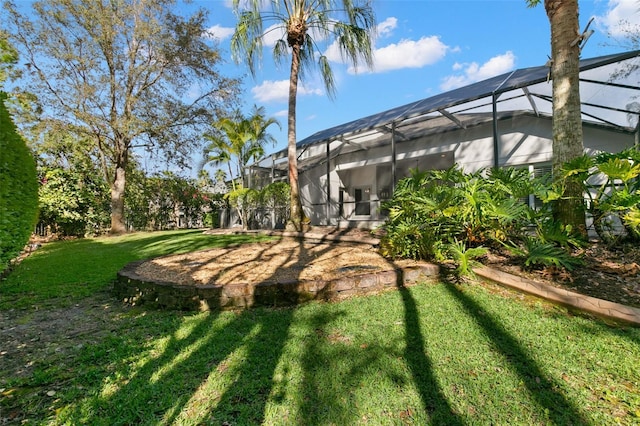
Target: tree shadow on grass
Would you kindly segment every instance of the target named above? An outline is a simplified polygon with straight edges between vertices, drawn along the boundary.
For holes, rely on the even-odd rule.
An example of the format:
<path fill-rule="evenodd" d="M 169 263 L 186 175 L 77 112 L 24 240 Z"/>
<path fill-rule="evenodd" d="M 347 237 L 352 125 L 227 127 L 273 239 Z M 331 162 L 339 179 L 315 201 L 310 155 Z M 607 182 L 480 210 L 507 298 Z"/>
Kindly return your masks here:
<path fill-rule="evenodd" d="M 359 410 L 357 392 L 363 384 L 362 380 L 371 374 L 367 370 L 374 368 L 385 350 L 383 346 L 371 342 L 364 348 L 355 344 L 352 340 L 352 336 L 342 334 L 331 328 L 331 324 L 344 315 L 343 311 L 328 310 L 321 307 L 320 311 L 314 313 L 306 320 L 305 329 L 312 332 L 304 339 L 304 350 L 301 357 L 303 376 L 298 392 L 300 419 L 296 424 L 311 425 L 339 424 L 343 425 L 356 424 L 362 414 Z"/>
<path fill-rule="evenodd" d="M 552 424 L 589 424 L 576 406 L 561 393 L 559 385 L 541 369 L 537 363 L 520 344 L 517 339 L 508 332 L 502 325 L 486 312 L 471 298 L 449 281 L 444 288 L 456 299 L 467 313 L 478 325 L 490 339 L 492 343 L 519 376 L 532 397 L 545 412 Z"/>
<path fill-rule="evenodd" d="M 433 424 L 463 425 L 464 421 L 453 409 L 441 389 L 434 372 L 433 364 L 425 352 L 426 341 L 420 326 L 420 316 L 416 302 L 409 289 L 405 287 L 400 276 L 397 286 L 404 306 L 404 313 L 405 337 L 406 341 L 405 358 L 411 372 L 424 406 Z"/>
<path fill-rule="evenodd" d="M 289 334 L 296 308 L 276 309 L 261 308 L 232 313 L 214 312 L 181 316 L 166 330 L 148 338 L 147 342 L 116 342 L 121 339 L 130 339 L 129 335 L 114 337 L 115 342 L 106 342 L 104 350 L 108 351 L 119 345 L 127 346 L 110 365 L 103 365 L 94 386 L 89 390 L 91 397 L 86 398 L 64 415 L 64 420 L 73 423 L 104 424 L 135 424 L 146 423 L 169 424 L 184 422 L 222 424 L 259 424 L 265 420 L 265 409 L 274 389 L 274 375 Z M 299 247 L 283 264 L 298 266 L 301 272 L 304 265 L 296 265 L 294 257 L 306 258 L 304 241 L 300 240 Z M 136 351 L 144 353 L 147 357 L 138 357 Z"/>

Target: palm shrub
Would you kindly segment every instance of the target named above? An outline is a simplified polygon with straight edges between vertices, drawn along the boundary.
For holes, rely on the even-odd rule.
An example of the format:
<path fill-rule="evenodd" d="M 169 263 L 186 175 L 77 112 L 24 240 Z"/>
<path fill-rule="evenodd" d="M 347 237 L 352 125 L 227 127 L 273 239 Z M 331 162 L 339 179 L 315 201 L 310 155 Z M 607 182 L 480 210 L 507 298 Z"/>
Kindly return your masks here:
<path fill-rule="evenodd" d="M 389 218 L 383 227 L 386 232 L 380 243 L 385 256 L 436 260 L 461 258 L 450 247 L 464 247 L 463 251 L 483 245 L 494 245 L 523 235 L 532 216 L 531 210 L 521 198 L 531 190 L 528 173 L 513 169 L 482 171 L 466 173 L 454 166 L 446 170 L 438 171 L 422 171 L 412 170 L 410 177 L 400 181 L 391 199 L 382 206 L 389 211 Z"/>
<path fill-rule="evenodd" d="M 498 249 L 505 248 L 520 258 L 526 267 L 549 266 L 570 268 L 580 261 L 570 255 L 572 248 L 581 246 L 582 242 L 574 236 L 570 227 L 560 225 L 553 221 L 549 202 L 562 193 L 557 186 L 553 186 L 548 176 L 532 178 L 527 170 L 511 168 L 482 170 L 472 173 L 465 173 L 455 166 L 444 171 L 412 171 L 410 177 L 400 181 L 391 199 L 382 206 L 389 211 L 389 217 L 383 227 L 386 232 L 381 241 L 382 252 L 384 256 L 442 261 L 451 260 L 457 265 L 456 274 L 467 275 L 473 266 L 472 260 L 482 256 L 489 248 Z M 544 202 L 542 208 L 537 210 L 529 206 L 527 201 L 530 194 L 534 194 Z"/>
<path fill-rule="evenodd" d="M 586 155 L 564 165 L 562 174 L 566 177 L 577 176 L 584 186 L 584 191 L 588 198 L 587 211 L 592 217 L 594 229 L 603 242 L 612 244 L 621 239 L 640 241 L 640 179 L 640 152 L 636 146 L 617 153 L 602 153 L 594 157 L 590 157 Z"/>

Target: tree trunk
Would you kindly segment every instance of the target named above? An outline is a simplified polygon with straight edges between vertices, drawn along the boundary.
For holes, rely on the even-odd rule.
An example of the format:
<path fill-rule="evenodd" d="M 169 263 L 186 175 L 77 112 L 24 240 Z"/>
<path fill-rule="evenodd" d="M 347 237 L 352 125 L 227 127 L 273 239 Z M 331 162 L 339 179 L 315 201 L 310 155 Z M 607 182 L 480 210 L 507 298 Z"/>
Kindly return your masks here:
<path fill-rule="evenodd" d="M 584 154 L 579 84 L 579 66 L 580 48 L 579 43 L 573 43 L 579 35 L 578 4 L 577 0 L 545 0 L 545 8 L 550 22 L 551 34 L 552 65 L 551 69 L 553 97 L 553 119 L 552 123 L 553 139 L 553 175 L 555 179 L 560 178 L 562 164 Z M 571 225 L 572 231 L 586 236 L 583 186 L 581 182 L 567 181 L 563 196 L 554 206 L 554 219 L 565 225 Z"/>
<path fill-rule="evenodd" d="M 121 152 L 116 160 L 115 171 L 113 181 L 110 186 L 111 192 L 111 225 L 110 234 L 115 235 L 126 233 L 125 216 L 124 210 L 125 196 L 126 170 L 128 159 L 127 150 Z"/>
<path fill-rule="evenodd" d="M 288 171 L 290 187 L 290 218 L 287 224 L 287 230 L 302 231 L 304 219 L 304 214 L 300 198 L 298 176 L 296 138 L 296 102 L 300 55 L 300 45 L 292 45 L 292 58 L 290 78 L 288 109 Z"/>

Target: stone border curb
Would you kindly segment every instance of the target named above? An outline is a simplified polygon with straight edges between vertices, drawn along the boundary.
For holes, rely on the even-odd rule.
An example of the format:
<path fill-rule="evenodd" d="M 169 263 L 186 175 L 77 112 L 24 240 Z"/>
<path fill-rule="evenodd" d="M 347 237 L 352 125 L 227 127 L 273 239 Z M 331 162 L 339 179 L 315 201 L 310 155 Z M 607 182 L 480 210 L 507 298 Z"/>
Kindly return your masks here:
<path fill-rule="evenodd" d="M 554 303 L 578 309 L 601 317 L 613 319 L 637 325 L 640 325 L 640 309 L 584 295 L 541 283 L 484 266 L 485 267 L 475 268 L 474 272 L 479 276 L 510 288 L 539 297 Z"/>
<path fill-rule="evenodd" d="M 184 310 L 198 310 L 202 311 L 247 308 L 258 306 L 291 306 L 313 300 L 338 301 L 356 295 L 374 294 L 399 287 L 410 286 L 426 280 L 437 278 L 440 272 L 440 266 L 426 263 L 422 265 L 383 271 L 324 281 L 288 281 L 249 283 L 236 283 L 221 285 L 207 285 L 197 286 L 150 280 L 136 273 L 136 268 L 146 260 L 129 263 L 119 272 L 114 287 L 114 292 L 120 300 L 131 305 L 149 305 L 153 307 Z"/>
<path fill-rule="evenodd" d="M 438 278 L 440 271 L 440 266 L 428 263 L 414 267 L 384 271 L 326 281 L 306 281 L 243 283 L 223 285 L 189 286 L 166 282 L 150 281 L 135 273 L 136 267 L 147 260 L 129 263 L 119 272 L 114 287 L 115 294 L 126 303 L 134 305 L 146 303 L 161 307 L 189 310 L 201 310 L 243 308 L 259 305 L 268 306 L 290 306 L 312 300 L 335 301 L 351 296 L 377 293 L 393 288 L 412 285 L 422 280 Z M 640 326 L 640 309 L 584 295 L 483 266 L 473 270 L 476 275 L 499 284 L 546 300 L 550 302 L 584 311 L 599 316 Z M 379 239 L 374 237 L 358 237 L 307 232 L 271 231 L 259 230 L 254 232 L 262 235 L 301 238 L 321 241 L 337 241 L 367 244 L 375 246 L 379 244 Z M 253 231 L 237 231 L 236 233 L 249 233 Z"/>

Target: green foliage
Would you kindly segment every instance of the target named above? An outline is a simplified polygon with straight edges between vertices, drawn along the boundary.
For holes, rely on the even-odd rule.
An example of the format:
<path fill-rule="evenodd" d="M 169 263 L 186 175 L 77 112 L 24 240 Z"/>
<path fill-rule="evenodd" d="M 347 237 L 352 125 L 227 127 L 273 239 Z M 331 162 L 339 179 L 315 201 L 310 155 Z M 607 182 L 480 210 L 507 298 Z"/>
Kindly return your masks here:
<path fill-rule="evenodd" d="M 225 196 L 227 199 L 230 205 L 237 209 L 240 215 L 242 223 L 242 227 L 246 230 L 250 228 L 249 223 L 249 218 L 250 210 L 255 208 L 257 206 L 259 197 L 259 192 L 253 189 L 247 188 L 240 188 L 230 192 Z"/>
<path fill-rule="evenodd" d="M 577 260 L 571 255 L 571 251 L 585 246 L 588 241 L 572 227 L 553 220 L 552 203 L 561 199 L 566 185 L 579 183 L 591 199 L 587 209 L 593 218 L 594 228 L 604 241 L 612 243 L 624 238 L 640 242 L 640 151 L 634 147 L 619 153 L 604 153 L 595 157 L 583 156 L 574 159 L 562 166 L 562 179 L 552 181 L 550 176 L 531 177 L 527 171 L 509 168 L 484 170 L 466 174 L 455 166 L 445 171 L 413 171 L 410 177 L 399 182 L 391 200 L 382 205 L 390 214 L 383 228 L 386 232 L 380 243 L 384 256 L 440 260 L 445 257 L 461 260 L 466 249 L 480 246 L 493 247 L 507 246 L 523 258 L 526 265 L 555 266 L 570 269 L 575 267 Z M 543 205 L 535 211 L 525 201 L 532 193 Z M 445 244 L 450 248 L 443 250 Z"/>
<path fill-rule="evenodd" d="M 566 249 L 585 247 L 588 242 L 578 234 L 574 233 L 570 225 L 562 225 L 560 222 L 552 220 L 554 219 L 548 215 L 547 216 L 543 216 L 537 221 L 536 236 L 543 242 L 557 245 Z"/>
<path fill-rule="evenodd" d="M 139 171 L 132 171 L 129 178 L 130 184 L 127 190 L 126 207 L 127 221 L 134 229 L 143 230 L 162 230 L 175 228 L 182 219 L 182 227 L 198 227 L 202 222 L 207 210 L 214 210 L 221 196 L 205 193 L 194 179 L 187 179 L 170 172 L 164 172 L 148 177 Z"/>
<path fill-rule="evenodd" d="M 40 170 L 40 180 L 41 184 L 39 189 L 40 209 L 40 223 L 51 227 L 52 231 L 64 236 L 75 236 L 96 235 L 109 226 L 109 189 L 107 184 L 96 174 L 89 171 L 73 170 L 59 168 L 45 169 Z"/>
<path fill-rule="evenodd" d="M 252 114 L 246 118 L 240 111 L 235 111 L 232 118 L 224 117 L 214 124 L 212 132 L 205 134 L 205 138 L 210 141 L 204 150 L 204 162 L 202 167 L 207 163 L 218 165 L 228 163 L 230 176 L 232 176 L 231 162 L 235 160 L 236 168 L 236 176 L 242 181 L 246 165 L 252 160 L 258 159 L 264 155 L 264 145 L 268 143 L 275 145 L 276 141 L 274 137 L 266 131 L 273 124 L 280 126 L 276 119 L 265 117 L 265 108 L 254 106 Z M 233 190 L 237 189 L 234 179 L 232 181 Z"/>
<path fill-rule="evenodd" d="M 15 65 L 18 61 L 18 53 L 14 46 L 10 42 L 8 38 L 8 33 L 4 30 L 0 28 L 0 89 L 12 72 Z"/>
<path fill-rule="evenodd" d="M 126 174 L 135 146 L 153 146 L 154 153 L 163 154 L 167 163 L 183 166 L 191 161 L 193 152 L 202 146 L 201 136 L 207 123 L 215 121 L 236 103 L 241 80 L 226 77 L 219 71 L 223 60 L 219 46 L 204 37 L 208 24 L 205 10 L 198 7 L 184 8 L 174 0 L 146 2 L 143 7 L 136 1 L 97 2 L 85 1 L 44 1 L 18 5 L 11 1 L 3 3 L 3 23 L 24 62 L 29 64 L 34 72 L 25 73 L 17 85 L 22 90 L 36 94 L 43 108 L 37 121 L 51 121 L 86 137 L 100 153 L 99 162 L 107 182 L 111 183 L 112 232 L 123 232 L 126 228 L 125 211 Z M 200 94 L 194 98 L 187 95 L 195 86 Z"/>
<path fill-rule="evenodd" d="M 265 186 L 260 192 L 259 200 L 266 206 L 274 208 L 286 208 L 288 205 L 288 201 L 290 188 L 288 183 L 284 182 L 274 182 Z"/>
<path fill-rule="evenodd" d="M 383 227 L 386 232 L 381 242 L 383 253 L 391 257 L 403 257 L 440 260 L 457 252 L 442 248 L 454 240 L 471 249 L 483 245 L 496 245 L 508 239 L 519 238 L 523 236 L 536 213 L 520 198 L 531 193 L 535 184 L 527 172 L 513 169 L 489 170 L 485 176 L 483 171 L 467 174 L 455 166 L 443 171 L 422 171 L 412 170 L 411 176 L 399 182 L 391 200 L 382 206 L 389 211 L 389 218 Z"/>
<path fill-rule="evenodd" d="M 571 256 L 570 252 L 550 242 L 546 242 L 536 238 L 529 237 L 524 239 L 522 247 L 518 247 L 512 246 L 507 248 L 524 259 L 525 267 L 531 268 L 538 266 L 546 267 L 553 266 L 571 271 L 576 267 L 582 265 L 581 259 L 576 257 Z"/>
<path fill-rule="evenodd" d="M 386 229 L 388 233 L 380 242 L 382 256 L 393 258 L 405 258 L 418 260 L 423 259 L 435 259 L 439 260 L 443 259 L 440 241 L 436 239 L 434 233 L 430 232 L 430 228 L 418 223 L 404 220 Z"/>
<path fill-rule="evenodd" d="M 626 238 L 632 241 L 640 241 L 640 229 L 634 218 L 634 211 L 640 207 L 640 152 L 635 146 L 618 153 L 602 153 L 592 158 L 584 156 L 564 165 L 562 173 L 566 176 L 576 176 L 581 182 L 583 188 L 589 199 L 587 210 L 593 218 L 593 226 L 601 239 L 610 244 L 614 244 L 618 241 Z"/>
<path fill-rule="evenodd" d="M 26 245 L 35 226 L 38 210 L 38 188 L 35 161 L 24 141 L 17 132 L 14 124 L 5 106 L 6 94 L 0 92 L 0 272 L 6 269 L 10 260 L 16 256 Z"/>
<path fill-rule="evenodd" d="M 472 269 L 480 264 L 476 260 L 474 260 L 487 254 L 488 250 L 487 248 L 481 246 L 468 249 L 463 241 L 455 240 L 447 245 L 447 251 L 456 264 L 455 274 L 459 277 L 469 276 L 473 277 L 475 275 Z"/>

